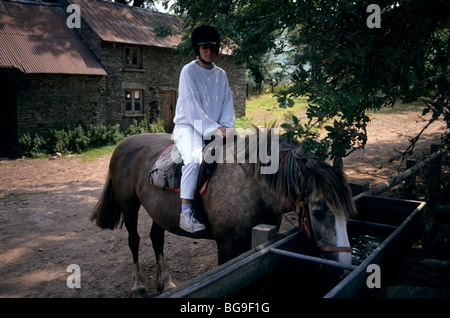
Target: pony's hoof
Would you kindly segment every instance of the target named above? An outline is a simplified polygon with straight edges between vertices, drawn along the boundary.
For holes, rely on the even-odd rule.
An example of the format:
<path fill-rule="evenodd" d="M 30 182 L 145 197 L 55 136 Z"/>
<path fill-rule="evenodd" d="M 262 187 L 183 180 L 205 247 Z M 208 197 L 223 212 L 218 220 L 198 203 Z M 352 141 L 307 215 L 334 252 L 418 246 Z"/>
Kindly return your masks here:
<path fill-rule="evenodd" d="M 136 289 L 133 289 L 131 294 L 131 298 L 143 298 L 147 297 L 147 296 L 145 288 L 140 288 Z"/>
<path fill-rule="evenodd" d="M 171 280 L 166 284 L 165 285 L 163 289 L 164 292 L 168 291 L 176 287 L 176 286 Z"/>
<path fill-rule="evenodd" d="M 157 292 L 163 293 L 168 291 L 176 287 L 176 286 L 170 279 L 168 282 L 167 280 L 164 284 L 158 285 L 157 289 L 159 291 Z"/>

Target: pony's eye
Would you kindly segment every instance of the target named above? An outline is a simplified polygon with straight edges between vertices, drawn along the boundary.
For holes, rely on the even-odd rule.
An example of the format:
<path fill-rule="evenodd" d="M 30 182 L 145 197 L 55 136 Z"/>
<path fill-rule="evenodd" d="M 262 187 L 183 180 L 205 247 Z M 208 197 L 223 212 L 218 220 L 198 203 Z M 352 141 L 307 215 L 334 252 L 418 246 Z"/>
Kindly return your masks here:
<path fill-rule="evenodd" d="M 322 207 L 315 207 L 313 208 L 312 208 L 311 212 L 313 216 L 317 219 L 323 218 L 325 215 L 325 209 Z"/>

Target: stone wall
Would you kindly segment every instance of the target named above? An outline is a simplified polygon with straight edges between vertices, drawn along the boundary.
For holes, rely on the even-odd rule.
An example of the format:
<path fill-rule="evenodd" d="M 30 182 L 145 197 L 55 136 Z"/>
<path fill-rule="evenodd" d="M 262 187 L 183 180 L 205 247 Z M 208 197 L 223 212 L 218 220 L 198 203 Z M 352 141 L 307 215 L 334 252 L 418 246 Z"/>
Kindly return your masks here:
<path fill-rule="evenodd" d="M 44 131 L 52 128 L 59 129 L 64 128 L 70 124 L 76 125 L 81 124 L 86 128 L 91 124 L 105 122 L 107 115 L 104 102 L 106 94 L 106 76 L 100 76 L 72 75 L 50 74 L 41 74 L 23 75 L 21 74 L 15 77 L 16 91 L 17 129 L 19 137 L 26 132 L 35 131 Z"/>

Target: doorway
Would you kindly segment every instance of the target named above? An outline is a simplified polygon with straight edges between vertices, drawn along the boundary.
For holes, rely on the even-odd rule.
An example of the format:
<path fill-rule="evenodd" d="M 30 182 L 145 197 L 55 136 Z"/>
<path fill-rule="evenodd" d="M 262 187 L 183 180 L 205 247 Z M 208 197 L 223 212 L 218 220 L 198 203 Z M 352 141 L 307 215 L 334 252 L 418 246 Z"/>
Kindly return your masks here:
<path fill-rule="evenodd" d="M 0 69 L 0 87 L 1 105 L 0 109 L 1 113 L 0 120 L 0 156 L 13 156 L 17 150 L 18 145 L 17 134 L 17 121 L 16 98 L 16 87 L 15 83 L 14 70 Z"/>
<path fill-rule="evenodd" d="M 176 91 L 160 91 L 159 94 L 160 117 L 163 120 L 165 132 L 170 133 L 173 131 L 174 127 L 173 119 L 175 115 L 176 99 Z"/>

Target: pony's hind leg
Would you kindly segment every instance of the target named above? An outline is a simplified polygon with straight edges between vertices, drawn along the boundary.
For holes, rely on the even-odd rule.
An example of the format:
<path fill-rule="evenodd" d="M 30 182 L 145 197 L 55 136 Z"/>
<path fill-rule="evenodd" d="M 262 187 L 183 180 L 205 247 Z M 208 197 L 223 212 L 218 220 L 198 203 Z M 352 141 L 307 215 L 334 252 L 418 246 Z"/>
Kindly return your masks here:
<path fill-rule="evenodd" d="M 150 236 L 152 244 L 156 259 L 156 267 L 155 282 L 156 288 L 158 292 L 162 292 L 170 289 L 176 286 L 172 281 L 169 273 L 166 268 L 163 250 L 164 244 L 164 238 L 165 230 L 153 221 L 152 227 L 150 232 Z"/>
<path fill-rule="evenodd" d="M 137 228 L 138 220 L 138 211 L 141 204 L 137 204 L 137 207 L 128 207 L 124 213 L 124 221 L 126 228 L 128 232 L 128 244 L 130 249 L 132 253 L 133 261 L 133 278 L 132 297 L 146 297 L 146 289 L 144 284 L 142 280 L 139 263 L 139 248 L 140 238 L 138 234 Z"/>

